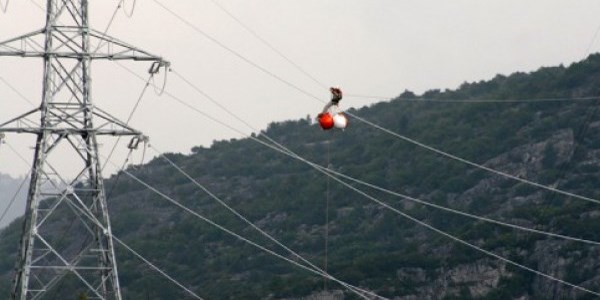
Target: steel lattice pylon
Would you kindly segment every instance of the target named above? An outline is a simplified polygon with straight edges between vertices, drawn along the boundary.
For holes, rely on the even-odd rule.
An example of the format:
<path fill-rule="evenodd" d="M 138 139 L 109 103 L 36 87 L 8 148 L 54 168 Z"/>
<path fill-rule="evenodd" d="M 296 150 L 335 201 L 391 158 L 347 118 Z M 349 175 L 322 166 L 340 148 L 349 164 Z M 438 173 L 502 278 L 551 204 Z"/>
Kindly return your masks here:
<path fill-rule="evenodd" d="M 12 295 L 11 299 L 41 299 L 67 277 L 78 293 L 86 294 L 87 299 L 121 299 L 117 268 L 98 149 L 97 137 L 103 135 L 140 137 L 141 133 L 95 106 L 90 95 L 91 85 L 90 69 L 91 61 L 99 59 L 116 60 L 140 60 L 153 62 L 153 70 L 169 63 L 158 57 L 88 27 L 88 0 L 47 0 L 46 27 L 40 30 L 0 43 L 0 56 L 39 57 L 44 61 L 43 94 L 41 106 L 0 125 L 0 137 L 6 132 L 31 133 L 37 137 L 25 218 Z M 51 224 L 58 222 L 70 222 L 79 226 L 79 231 L 75 230 L 77 244 L 65 244 Z M 60 153 L 58 149 L 72 153 L 71 165 L 79 165 L 71 178 L 60 172 L 60 167 L 52 159 Z"/>

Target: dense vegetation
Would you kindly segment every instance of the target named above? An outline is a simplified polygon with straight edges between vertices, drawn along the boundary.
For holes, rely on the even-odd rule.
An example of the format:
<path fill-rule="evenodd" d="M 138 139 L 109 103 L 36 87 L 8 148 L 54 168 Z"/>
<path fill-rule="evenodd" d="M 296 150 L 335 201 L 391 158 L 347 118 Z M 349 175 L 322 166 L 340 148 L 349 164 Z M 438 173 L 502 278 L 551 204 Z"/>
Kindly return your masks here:
<path fill-rule="evenodd" d="M 318 265 L 324 265 L 326 190 L 330 185 L 328 270 L 340 279 L 372 290 L 385 297 L 413 295 L 418 298 L 444 298 L 448 299 L 573 298 L 586 299 L 587 295 L 485 256 L 417 225 L 331 180 L 304 163 L 282 155 L 248 138 L 215 142 L 210 148 L 196 147 L 191 155 L 171 154 L 167 155 L 209 189 L 262 228 Z M 431 90 L 419 96 L 407 91 L 394 100 L 350 111 L 384 127 L 427 144 L 496 169 L 600 200 L 600 192 L 595 190 L 599 179 L 600 143 L 599 100 L 481 103 L 443 102 L 458 99 L 543 99 L 600 95 L 600 55 L 594 55 L 568 67 L 548 67 L 529 74 L 497 75 L 493 80 L 464 84 L 452 91 Z M 354 120 L 345 132 L 323 132 L 308 119 L 273 124 L 255 137 L 269 136 L 311 161 L 324 165 L 330 160 L 333 169 L 376 185 L 438 204 L 535 228 L 600 241 L 600 206 L 543 191 L 515 181 L 499 177 L 445 158 Z M 323 280 L 259 251 L 179 209 L 137 183 L 125 174 L 107 181 L 107 190 L 113 191 L 109 200 L 115 234 L 163 269 L 207 299 L 245 299 L 301 297 L 323 290 L 326 285 Z M 593 290 L 600 290 L 598 247 L 554 239 L 478 222 L 360 187 L 366 192 L 416 218 L 518 262 Z M 158 157 L 147 165 L 130 167 L 130 171 L 168 195 L 218 223 L 283 254 L 281 250 L 233 216 Z M 186 295 L 124 250 L 118 247 L 120 279 L 126 299 L 186 299 Z M 18 220 L 0 234 L 0 294 L 7 295 L 20 227 Z M 63 299 L 77 299 L 78 292 L 68 279 L 55 292 Z M 327 289 L 341 289 L 334 282 L 328 282 Z"/>

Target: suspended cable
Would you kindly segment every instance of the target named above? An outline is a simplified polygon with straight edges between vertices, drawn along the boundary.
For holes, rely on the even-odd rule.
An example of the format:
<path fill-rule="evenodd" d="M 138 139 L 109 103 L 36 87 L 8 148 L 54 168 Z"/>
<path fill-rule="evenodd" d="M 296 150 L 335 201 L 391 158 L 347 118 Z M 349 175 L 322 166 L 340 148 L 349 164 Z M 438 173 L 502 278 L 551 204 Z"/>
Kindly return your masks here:
<path fill-rule="evenodd" d="M 109 29 L 113 23 L 115 19 L 119 9 L 121 8 L 124 1 L 125 0 L 119 0 L 115 9 L 113 12 L 109 21 L 105 27 L 105 29 L 102 34 L 103 39 L 105 36 L 106 38 L 107 32 L 108 34 Z M 101 40 L 96 47 L 96 49 L 92 52 L 95 54 L 97 53 L 102 46 L 104 41 L 102 40 Z"/>
<path fill-rule="evenodd" d="M 152 0 L 163 9 L 187 26 L 214 43 L 257 69 L 304 94 L 310 97 L 321 101 L 320 99 L 270 71 L 249 59 L 239 53 L 205 32 L 198 27 L 157 0 Z M 439 99 L 403 99 L 401 100 L 419 102 L 419 101 L 436 102 L 481 103 L 503 103 L 526 102 L 553 102 L 575 100 L 573 101 L 594 100 L 600 98 L 596 96 L 588 97 L 576 97 L 554 98 L 512 99 L 502 100 L 504 99 L 449 99 L 445 100 Z M 299 69 L 299 70 L 321 86 L 326 88 L 327 86 L 322 83 L 301 68 L 289 58 L 272 46 L 267 46 L 291 64 Z M 211 1 L 225 12 L 243 27 L 254 35 L 266 45 L 270 45 L 267 41 L 262 38 L 222 6 L 214 0 Z M 380 96 L 373 96 L 349 94 L 345 97 L 350 97 L 369 98 L 385 100 L 397 98 L 396 97 Z"/>
<path fill-rule="evenodd" d="M 7 81 L 1 76 L 0 77 L 0 81 L 1 81 L 14 92 L 23 100 L 30 104 L 30 105 L 34 106 L 36 105 L 32 102 L 15 88 L 14 86 Z"/>
<path fill-rule="evenodd" d="M 383 100 L 395 99 L 402 102 L 427 103 L 508 103 L 523 103 L 550 102 L 582 101 L 598 100 L 600 97 L 596 96 L 580 97 L 547 98 L 515 99 L 448 99 L 416 98 L 397 98 L 399 96 L 391 97 L 348 94 L 344 98 L 365 98 Z"/>
<path fill-rule="evenodd" d="M 26 182 L 29 178 L 30 173 L 31 175 L 31 169 L 25 176 L 18 187 L 17 191 L 15 192 L 9 201 L 8 204 L 0 215 L 0 224 L 1 224 L 10 209 L 16 200 L 16 199 L 20 193 Z"/>
<path fill-rule="evenodd" d="M 238 52 L 227 46 L 215 38 L 203 31 L 192 23 L 179 15 L 175 12 L 167 7 L 157 0 L 152 0 L 164 10 L 182 22 L 193 30 L 211 41 L 220 47 L 226 50 L 240 59 L 260 70 L 264 73 L 278 80 L 295 89 L 301 93 L 319 100 L 319 98 L 309 93 L 297 86 L 272 72 L 249 59 L 244 56 Z"/>
<path fill-rule="evenodd" d="M 152 263 L 115 236 L 116 235 L 110 235 L 112 241 L 116 241 L 125 248 L 149 266 L 166 278 L 178 286 L 197 299 L 204 300 L 202 298 L 190 290 L 189 289 Z M 73 206 L 73 208 L 86 217 L 93 223 L 100 228 L 104 228 L 104 225 L 99 222 L 94 216 L 91 216 L 89 212 L 85 210 L 78 206 Z"/>
<path fill-rule="evenodd" d="M 443 156 L 472 166 L 495 174 L 519 181 L 526 184 L 579 199 L 595 203 L 600 204 L 600 200 L 598 200 L 564 191 L 541 184 L 490 168 L 451 154 L 409 138 L 392 131 L 351 113 L 346 111 L 346 114 L 366 124 L 384 132 L 411 143 L 439 154 Z M 172 15 L 199 33 L 236 56 L 253 66 L 274 78 L 296 90 L 322 103 L 326 102 L 321 99 L 286 80 L 262 67 L 238 53 L 204 32 L 190 22 L 180 16 L 176 13 L 165 6 L 157 0 L 152 0 Z"/>
<path fill-rule="evenodd" d="M 266 232 L 249 220 L 236 210 L 230 206 L 200 183 L 165 155 L 153 146 L 149 147 L 161 158 L 174 168 L 191 182 L 220 204 L 222 206 L 228 210 L 241 220 L 250 226 L 258 232 L 285 250 L 311 267 L 311 268 L 324 274 L 328 274 L 326 270 L 321 269 L 305 258 Z M 368 291 L 359 289 L 360 292 L 365 293 L 369 293 Z M 355 287 L 347 287 L 351 289 L 355 289 Z"/>
<path fill-rule="evenodd" d="M 136 102 L 131 110 L 125 123 L 125 125 L 129 125 L 129 123 L 133 117 L 139 106 L 149 86 L 154 74 L 150 74 L 144 85 Z M 105 169 L 107 162 L 112 156 L 121 138 L 121 136 L 119 136 L 113 145 L 110 152 L 109 151 L 108 157 L 102 166 L 102 171 Z"/>
<path fill-rule="evenodd" d="M 491 256 L 516 266 L 544 277 L 581 290 L 589 292 L 596 295 L 597 293 L 578 286 L 541 272 L 522 265 L 498 255 L 484 249 L 478 247 L 442 231 L 432 226 L 410 216 L 401 212 L 394 208 L 370 196 L 367 197 L 372 200 L 377 200 L 376 202 L 391 210 L 404 216 L 411 220 L 416 222 L 432 230 L 479 251 L 483 253 Z M 209 115 L 171 94 L 167 92 L 164 93 L 176 101 L 208 118 L 224 126 L 244 135 L 244 133 L 225 123 Z M 369 195 L 351 186 L 344 182 L 345 185 L 354 190 L 362 194 Z M 543 232 L 532 229 L 528 229 L 527 231 L 539 233 Z M 253 137 L 249 137 L 262 143 L 266 143 Z M 331 176 L 326 171 L 319 169 L 321 172 L 325 172 L 327 176 Z M 520 226 L 514 225 L 510 226 L 514 228 L 521 228 Z M 552 234 L 548 234 L 555 237 L 559 237 L 561 235 Z M 598 242 L 588 241 L 594 245 Z M 496 221 L 495 224 L 502 224 L 502 222 Z M 342 181 L 334 177 L 332 178 L 337 181 Z M 580 240 L 576 238 L 570 238 L 573 240 Z M 286 151 L 279 149 L 284 154 Z M 131 71 L 123 66 L 126 70 Z M 131 73 L 138 77 L 137 74 Z M 295 155 L 295 157 L 300 158 L 299 156 Z M 276 146 L 274 149 L 278 149 Z M 483 221 L 485 218 L 481 218 Z"/>
<path fill-rule="evenodd" d="M 337 172 L 335 173 L 339 175 L 356 182 L 387 193 L 426 205 L 453 213 L 476 219 L 482 221 L 488 222 L 517 229 L 550 236 L 591 244 L 598 244 L 599 242 L 571 237 L 538 230 L 520 226 L 470 214 L 464 212 L 441 206 L 424 201 L 405 195 L 399 194 L 353 178 Z M 222 108 L 226 112 L 237 120 L 243 123 L 255 132 L 259 131 L 258 130 L 231 111 L 224 107 L 214 99 L 202 91 L 196 86 L 177 72 L 173 71 L 176 75 L 189 85 L 195 90 L 215 104 Z M 227 127 L 232 130 L 242 134 L 242 132 L 217 119 L 210 116 L 200 111 L 194 107 L 178 99 L 173 98 L 173 95 L 168 95 L 172 98 L 189 108 L 218 123 Z M 292 152 L 281 144 L 277 143 L 262 132 L 261 135 L 266 137 L 270 141 L 285 151 Z M 260 143 L 263 142 L 251 136 L 248 137 Z"/>
<path fill-rule="evenodd" d="M 538 275 L 554 281 L 593 295 L 600 296 L 600 293 L 588 289 L 583 287 L 561 279 L 526 266 L 499 255 L 463 240 L 453 235 L 424 222 L 401 211 L 360 190 L 343 181 L 338 178 L 333 176 L 332 178 L 339 183 L 373 201 L 405 218 L 406 218 L 420 225 L 463 245 L 509 264 Z M 326 171 L 321 171 L 326 173 Z"/>
<path fill-rule="evenodd" d="M 345 113 L 366 124 L 393 136 L 405 141 L 443 156 L 477 168 L 483 170 L 508 178 L 533 186 L 546 190 L 582 200 L 588 201 L 593 203 L 600 204 L 600 200 L 598 200 L 584 196 L 558 189 L 509 174 L 468 160 L 446 152 L 420 142 L 400 134 L 376 124 L 349 112 L 345 112 Z"/>
<path fill-rule="evenodd" d="M 600 242 L 563 235 L 553 233 L 517 225 L 471 214 L 439 205 L 428 202 L 379 187 L 375 185 L 362 181 L 341 173 L 330 170 L 330 172 L 360 184 L 376 189 L 392 195 L 416 202 L 428 206 L 472 218 L 478 220 L 529 232 L 567 240 L 575 241 L 589 244 L 598 245 Z M 165 94 L 175 101 L 181 104 L 191 110 L 231 130 L 264 146 L 309 164 L 314 167 L 318 167 L 322 169 L 327 169 L 319 165 L 304 159 L 289 149 L 262 133 L 260 135 L 267 139 L 276 146 L 271 145 L 228 124 L 219 119 L 215 118 L 201 110 L 166 91 Z M 142 78 L 126 67 L 121 65 L 126 71 L 141 79 Z M 251 127 L 248 123 L 244 121 L 244 123 Z M 236 119 L 242 119 L 236 116 Z"/>
<path fill-rule="evenodd" d="M 118 243 L 126 249 L 153 269 L 164 277 L 184 290 L 194 298 L 202 300 L 202 298 L 179 282 L 171 276 L 166 273 L 140 254 L 134 250 L 117 237 L 113 235 L 112 239 Z"/>
<path fill-rule="evenodd" d="M 362 291 L 362 289 L 342 281 L 331 275 L 320 272 L 305 265 L 292 260 L 258 244 L 232 231 L 213 221 L 193 210 L 189 208 L 165 194 L 160 191 L 156 188 L 140 179 L 127 170 L 123 170 L 123 172 L 135 181 L 166 200 L 194 216 L 217 228 L 222 231 L 239 239 L 261 250 L 295 265 L 301 268 L 318 275 L 326 277 L 346 287 L 352 287 L 353 289 Z M 364 293 L 383 299 L 388 299 L 367 291 Z M 365 295 L 358 295 L 364 298 L 367 299 Z M 114 165 L 110 160 L 109 163 Z"/>
<path fill-rule="evenodd" d="M 585 292 L 599 296 L 600 294 L 580 286 L 563 280 L 523 265 L 499 255 L 472 244 L 424 222 L 413 217 L 391 206 L 364 192 L 352 186 L 340 179 L 330 174 L 325 170 L 319 169 L 319 171 L 343 185 L 388 209 L 410 220 L 435 232 L 462 244 L 468 247 L 522 269 L 546 278 Z M 159 191 L 155 188 L 141 180 L 126 170 L 124 172 L 133 179 L 147 188 L 156 193 L 170 202 L 212 225 L 253 245 L 271 253 L 281 258 L 279 254 L 275 253 L 270 250 L 258 245 L 215 223 L 192 210 L 186 207 Z M 325 276 L 325 275 L 307 267 L 294 262 L 297 265 L 312 272 Z M 340 283 L 329 275 L 328 278 Z"/>
<path fill-rule="evenodd" d="M 133 15 L 134 11 L 136 7 L 137 0 L 133 0 L 133 4 L 129 13 L 125 7 L 125 0 L 121 0 L 121 1 L 123 5 L 123 11 L 125 15 L 129 18 L 131 18 Z"/>
<path fill-rule="evenodd" d="M 317 79 L 281 52 L 265 39 L 260 36 L 257 32 L 253 30 L 238 18 L 234 15 L 216 0 L 211 0 L 215 5 L 242 27 L 252 35 L 258 40 L 294 67 L 300 72 L 310 79 L 318 85 L 323 88 L 327 89 L 329 87 Z"/>
<path fill-rule="evenodd" d="M 241 219 L 269 239 L 290 253 L 316 269 L 322 272 L 322 270 L 280 242 L 278 241 L 248 220 L 209 191 L 173 162 L 168 159 L 160 150 L 157 154 L 164 159 L 165 159 L 177 169 L 185 176 L 202 189 L 214 199 Z M 203 94 L 221 108 L 230 114 L 236 116 L 233 113 L 209 96 L 196 87 L 194 87 L 198 92 Z M 137 74 L 127 67 L 120 63 L 115 63 L 134 76 L 140 78 Z M 173 99 L 177 99 L 181 104 L 185 103 L 169 92 L 165 91 L 166 95 Z M 246 136 L 246 134 L 228 125 L 227 126 L 231 129 Z M 246 125 L 252 127 L 249 123 L 238 117 L 238 119 Z M 173 70 L 172 72 L 177 76 L 183 79 L 180 74 Z M 212 117 L 196 110 L 211 119 Z M 367 293 L 368 291 L 361 290 L 361 292 Z M 217 119 L 213 119 L 214 121 L 218 121 Z"/>
<path fill-rule="evenodd" d="M 18 158 L 28 166 L 30 165 L 26 158 L 19 152 L 9 143 L 5 141 L 4 142 L 4 143 Z"/>

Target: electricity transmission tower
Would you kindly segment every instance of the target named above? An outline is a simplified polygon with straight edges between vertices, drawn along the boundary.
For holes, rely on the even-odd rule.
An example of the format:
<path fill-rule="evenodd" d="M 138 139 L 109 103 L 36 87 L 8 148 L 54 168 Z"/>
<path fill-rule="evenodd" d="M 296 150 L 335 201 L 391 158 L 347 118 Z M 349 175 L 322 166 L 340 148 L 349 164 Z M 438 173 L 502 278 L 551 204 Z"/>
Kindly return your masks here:
<path fill-rule="evenodd" d="M 78 294 L 87 295 L 87 299 L 121 299 L 121 295 L 109 216 L 101 169 L 97 137 L 108 135 L 140 137 L 141 133 L 96 106 L 91 95 L 91 61 L 96 60 L 139 60 L 152 62 L 154 71 L 169 64 L 160 57 L 134 47 L 88 27 L 88 0 L 47 0 L 46 24 L 44 28 L 0 43 L 0 56 L 9 56 L 42 59 L 44 64 L 42 101 L 40 106 L 0 125 L 0 137 L 5 133 L 30 133 L 37 136 L 24 224 L 11 299 L 40 299 L 52 292 L 59 282 L 68 282 L 69 289 Z M 65 155 L 69 155 L 70 161 L 65 165 Z M 63 230 L 70 224 L 69 231 Z"/>

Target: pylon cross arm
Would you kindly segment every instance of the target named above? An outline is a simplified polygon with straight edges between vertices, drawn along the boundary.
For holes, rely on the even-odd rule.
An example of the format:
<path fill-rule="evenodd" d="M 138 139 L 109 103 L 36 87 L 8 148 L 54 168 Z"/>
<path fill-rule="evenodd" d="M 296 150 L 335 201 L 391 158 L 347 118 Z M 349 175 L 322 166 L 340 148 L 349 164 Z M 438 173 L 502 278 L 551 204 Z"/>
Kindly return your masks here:
<path fill-rule="evenodd" d="M 6 133 L 28 133 L 39 134 L 45 131 L 51 134 L 58 134 L 62 135 L 69 134 L 88 134 L 93 132 L 97 135 L 126 136 L 143 136 L 142 132 L 135 129 L 103 110 L 96 108 L 92 113 L 99 122 L 92 128 L 85 128 L 78 125 L 76 116 L 72 115 L 56 115 L 56 121 L 51 124 L 40 124 L 39 117 L 32 117 L 40 112 L 39 108 L 32 110 L 12 119 L 0 124 L 0 138 Z"/>
<path fill-rule="evenodd" d="M 57 58 L 70 58 L 77 59 L 88 58 L 92 60 L 125 60 L 148 61 L 157 61 L 164 65 L 168 66 L 170 63 L 159 56 L 132 45 L 93 29 L 83 32 L 81 28 L 66 26 L 54 26 L 51 34 L 55 42 L 50 49 L 45 49 L 44 39 L 46 38 L 47 29 L 40 30 L 25 34 L 15 38 L 0 42 L 0 56 L 29 57 L 42 57 L 51 56 Z M 83 35 L 89 39 L 87 47 L 88 51 L 83 51 L 80 39 Z"/>

